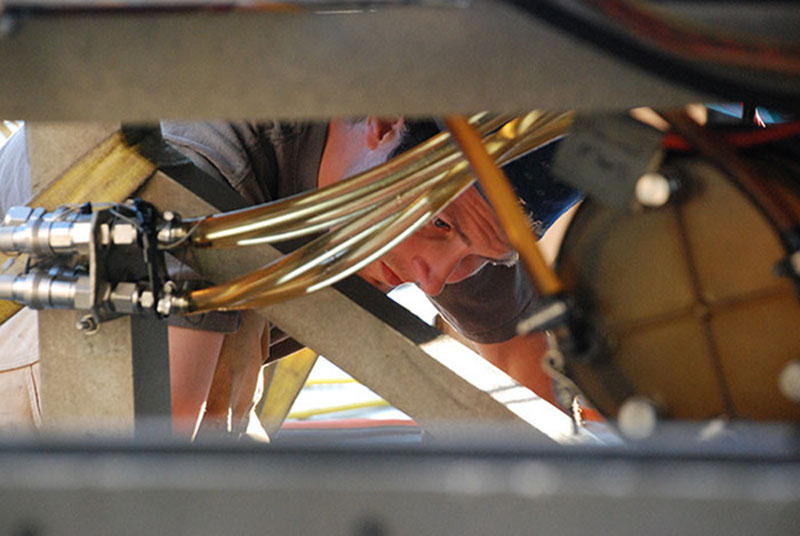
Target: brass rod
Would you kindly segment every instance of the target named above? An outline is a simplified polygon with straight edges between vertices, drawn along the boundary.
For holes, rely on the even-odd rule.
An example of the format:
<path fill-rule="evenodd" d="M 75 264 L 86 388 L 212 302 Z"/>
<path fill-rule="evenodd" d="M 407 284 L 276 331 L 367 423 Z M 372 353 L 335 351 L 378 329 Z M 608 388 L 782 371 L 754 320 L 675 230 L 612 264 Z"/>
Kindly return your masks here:
<path fill-rule="evenodd" d="M 486 150 L 478 133 L 462 116 L 449 116 L 445 120 L 448 129 L 464 153 L 476 173 L 479 182 L 493 208 L 512 245 L 519 253 L 537 291 L 542 295 L 553 295 L 563 290 L 563 283 L 544 258 L 536 242 L 536 238 L 529 225 L 528 220 L 519 205 L 519 201 L 504 174 Z"/>

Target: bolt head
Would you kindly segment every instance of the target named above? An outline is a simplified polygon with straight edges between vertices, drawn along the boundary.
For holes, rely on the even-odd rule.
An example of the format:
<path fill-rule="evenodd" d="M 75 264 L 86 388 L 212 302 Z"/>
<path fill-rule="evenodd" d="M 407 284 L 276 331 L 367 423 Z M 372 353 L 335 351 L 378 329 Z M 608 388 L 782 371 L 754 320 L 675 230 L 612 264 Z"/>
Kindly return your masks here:
<path fill-rule="evenodd" d="M 155 302 L 155 298 L 153 292 L 148 290 L 141 291 L 139 298 L 139 305 L 144 309 L 148 309 L 152 308 L 152 307 Z"/>
<path fill-rule="evenodd" d="M 156 309 L 159 314 L 166 316 L 170 314 L 172 310 L 172 301 L 171 296 L 165 296 L 159 300 Z"/>
<path fill-rule="evenodd" d="M 638 179 L 635 186 L 635 195 L 638 202 L 645 207 L 657 208 L 666 205 L 672 195 L 672 183 L 663 175 L 656 172 L 648 172 Z"/>
<path fill-rule="evenodd" d="M 128 223 L 116 223 L 112 228 L 112 240 L 114 244 L 119 246 L 124 245 L 130 245 L 135 243 L 137 238 L 137 231 L 135 227 Z"/>
<path fill-rule="evenodd" d="M 97 332 L 99 328 L 98 324 L 94 317 L 90 315 L 84 315 L 76 324 L 76 328 L 81 331 L 87 334 L 92 334 Z"/>
<path fill-rule="evenodd" d="M 618 425 L 623 434 L 632 439 L 644 439 L 651 436 L 655 430 L 658 420 L 658 414 L 655 405 L 648 399 L 640 396 L 636 396 L 625 400 L 618 411 L 617 420 Z"/>
<path fill-rule="evenodd" d="M 800 403 L 800 359 L 796 359 L 788 362 L 781 371 L 778 378 L 778 387 L 783 396 L 789 400 L 796 403 Z"/>

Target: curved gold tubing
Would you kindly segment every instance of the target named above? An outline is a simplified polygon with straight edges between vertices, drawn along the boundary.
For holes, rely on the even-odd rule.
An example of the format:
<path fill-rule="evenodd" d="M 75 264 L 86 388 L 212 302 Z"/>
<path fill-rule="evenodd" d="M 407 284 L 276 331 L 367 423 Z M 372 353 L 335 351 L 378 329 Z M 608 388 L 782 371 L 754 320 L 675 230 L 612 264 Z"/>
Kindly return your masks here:
<path fill-rule="evenodd" d="M 302 236 L 355 219 L 360 215 L 371 212 L 388 200 L 396 197 L 405 191 L 416 188 L 420 184 L 440 175 L 464 159 L 456 148 L 452 147 L 448 152 L 425 168 L 421 169 L 385 186 L 381 189 L 370 191 L 361 199 L 356 199 L 348 194 L 348 199 L 343 200 L 340 205 L 325 213 L 314 216 L 305 221 L 297 220 L 285 223 L 274 232 L 270 232 L 270 228 L 265 226 L 233 237 L 239 246 L 260 243 L 274 242 Z M 221 247 L 218 240 L 213 246 Z"/>
<path fill-rule="evenodd" d="M 275 295 L 285 293 L 279 289 L 271 288 L 277 285 L 286 286 L 286 292 L 295 287 L 299 283 L 304 289 L 313 284 L 313 279 L 308 279 L 308 272 L 331 262 L 347 253 L 347 248 L 377 235 L 383 237 L 388 231 L 403 232 L 403 228 L 390 227 L 393 221 L 400 219 L 402 224 L 408 225 L 408 207 L 397 216 L 396 212 L 407 205 L 426 201 L 432 187 L 453 175 L 453 171 L 431 179 L 385 204 L 366 219 L 357 220 L 316 239 L 288 255 L 261 269 L 221 285 L 195 291 L 190 294 L 190 310 L 196 312 L 220 308 L 230 307 L 243 300 L 249 300 L 259 294 L 271 289 Z M 464 164 L 455 171 L 463 174 L 469 168 Z M 376 249 L 382 246 L 374 240 Z M 429 218 L 434 215 L 425 213 L 425 217 Z M 290 292 L 295 296 L 303 293 Z M 402 237 L 408 236 L 408 231 Z"/>
<path fill-rule="evenodd" d="M 444 156 L 457 150 L 449 142 L 449 133 L 442 133 L 382 165 L 355 176 L 322 189 L 316 190 L 276 202 L 227 213 L 186 221 L 187 230 L 197 224 L 192 240 L 196 246 L 223 245 L 236 245 L 236 235 L 251 234 L 260 229 L 266 229 L 294 221 L 303 221 L 314 215 L 324 214 L 343 206 L 358 206 L 358 201 L 371 192 L 378 191 L 387 186 L 431 165 Z M 481 132 L 487 132 L 502 126 L 510 117 L 480 113 L 469 118 Z M 343 215 L 343 211 L 333 212 L 331 219 L 337 219 Z"/>
<path fill-rule="evenodd" d="M 359 221 L 345 226 L 316 240 L 279 261 L 253 273 L 225 284 L 194 292 L 190 296 L 191 310 L 197 312 L 218 308 L 242 308 L 271 303 L 293 296 L 301 295 L 339 280 L 378 258 L 426 222 L 475 180 L 468 174 L 459 182 L 455 175 L 467 173 L 463 160 L 442 178 L 429 179 L 383 207 L 365 222 Z M 514 120 L 499 133 L 486 142 L 489 154 L 512 156 L 521 154 L 521 146 L 543 144 L 563 134 L 570 118 L 564 114 L 531 117 L 532 114 Z M 445 184 L 437 189 L 423 194 L 397 218 L 385 217 L 398 209 L 410 196 L 426 188 L 431 188 L 430 184 Z M 441 192 L 450 192 L 456 183 L 456 195 L 447 195 Z M 548 132 L 544 139 L 539 132 L 540 128 Z M 400 225 L 406 225 L 413 219 L 412 225 L 403 229 Z M 408 216 L 420 214 L 416 219 Z"/>
<path fill-rule="evenodd" d="M 459 175 L 450 180 L 442 187 L 424 192 L 399 214 L 393 214 L 374 225 L 363 226 L 360 232 L 353 234 L 348 230 L 342 229 L 339 236 L 345 240 L 336 246 L 336 251 L 327 251 L 323 263 L 316 251 L 327 246 L 333 239 L 307 245 L 288 256 L 265 268 L 231 283 L 236 288 L 221 299 L 201 302 L 198 290 L 190 296 L 191 310 L 198 312 L 213 309 L 243 309 L 268 305 L 310 293 L 332 284 L 354 273 L 383 255 L 427 223 L 439 211 L 472 184 L 473 179 L 464 169 Z"/>
<path fill-rule="evenodd" d="M 375 208 L 376 204 L 404 189 L 409 188 L 463 160 L 463 156 L 452 143 L 447 143 L 422 161 L 418 161 L 414 167 L 408 167 L 378 183 L 364 186 L 337 199 L 331 199 L 327 205 L 298 208 L 294 213 L 287 213 L 288 207 L 280 207 L 277 203 L 268 206 L 276 209 L 274 218 L 265 219 L 264 207 L 260 207 L 254 224 L 245 223 L 228 231 L 226 236 L 209 235 L 214 241 L 207 244 L 213 247 L 230 247 L 275 242 L 309 235 L 358 217 Z M 565 133 L 572 122 L 572 113 L 552 113 L 535 111 L 507 122 L 503 128 L 492 136 L 515 142 L 510 153 L 499 155 L 498 162 L 502 165 L 543 144 L 552 141 Z M 496 128 L 496 119 L 484 124 L 484 128 Z M 308 213 L 317 213 L 307 218 Z"/>

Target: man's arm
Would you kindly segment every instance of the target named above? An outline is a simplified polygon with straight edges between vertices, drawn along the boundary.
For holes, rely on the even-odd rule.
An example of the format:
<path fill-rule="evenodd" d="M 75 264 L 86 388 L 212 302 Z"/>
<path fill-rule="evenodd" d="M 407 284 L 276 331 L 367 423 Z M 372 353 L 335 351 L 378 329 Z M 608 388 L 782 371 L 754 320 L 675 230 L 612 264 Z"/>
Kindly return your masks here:
<path fill-rule="evenodd" d="M 533 334 L 516 336 L 504 342 L 489 344 L 474 343 L 480 354 L 491 363 L 501 369 L 518 382 L 553 404 L 557 406 L 551 378 L 547 375 L 542 366 L 542 360 L 547 350 L 547 345 L 544 333 L 531 333 Z"/>

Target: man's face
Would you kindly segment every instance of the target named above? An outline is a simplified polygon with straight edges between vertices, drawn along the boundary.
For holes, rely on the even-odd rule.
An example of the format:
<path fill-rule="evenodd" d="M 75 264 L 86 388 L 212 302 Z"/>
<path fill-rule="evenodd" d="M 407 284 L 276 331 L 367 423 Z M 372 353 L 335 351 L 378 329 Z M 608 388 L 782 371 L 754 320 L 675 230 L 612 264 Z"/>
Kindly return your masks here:
<path fill-rule="evenodd" d="M 427 295 L 436 296 L 443 290 L 445 284 L 459 282 L 471 276 L 488 262 L 508 262 L 513 256 L 513 251 L 492 210 L 473 185 L 434 219 L 378 260 L 358 272 L 366 280 L 382 290 L 387 291 L 403 283 L 416 283 Z"/>
<path fill-rule="evenodd" d="M 437 296 L 447 283 L 456 283 L 472 275 L 489 261 L 502 262 L 512 259 L 513 251 L 492 210 L 476 188 L 472 186 L 433 220 L 378 260 L 359 271 L 359 275 L 385 292 L 405 282 L 416 283 L 427 295 Z M 371 116 L 363 121 L 333 120 L 329 123 L 328 136 L 319 171 L 318 185 L 325 186 L 384 162 L 400 143 L 403 118 L 383 119 Z"/>

